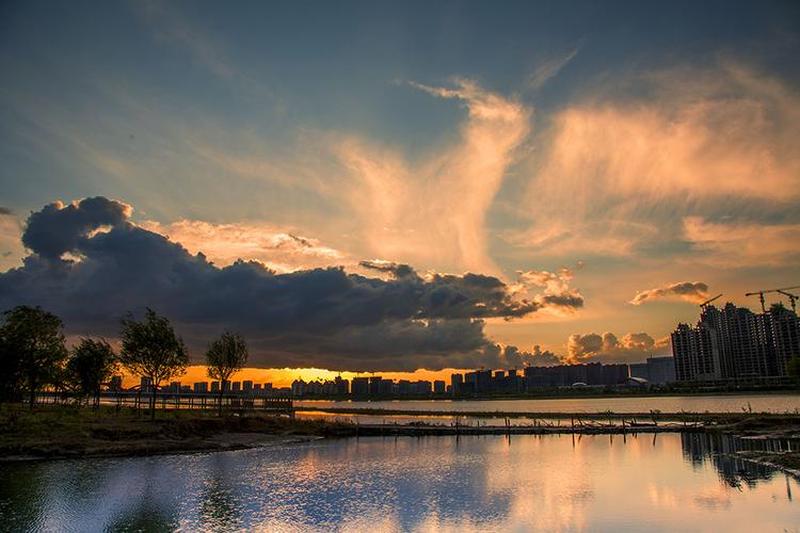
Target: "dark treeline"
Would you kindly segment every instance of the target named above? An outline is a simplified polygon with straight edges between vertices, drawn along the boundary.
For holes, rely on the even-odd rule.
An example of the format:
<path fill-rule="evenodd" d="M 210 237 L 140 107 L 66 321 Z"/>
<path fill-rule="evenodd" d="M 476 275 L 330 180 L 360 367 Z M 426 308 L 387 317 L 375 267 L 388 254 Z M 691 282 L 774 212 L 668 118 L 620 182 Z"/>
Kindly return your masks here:
<path fill-rule="evenodd" d="M 90 404 L 99 405 L 100 390 L 116 371 L 124 369 L 131 374 L 150 379 L 150 408 L 155 417 L 156 395 L 161 384 L 184 373 L 189 361 L 188 351 L 181 337 L 176 334 L 168 319 L 148 308 L 142 320 L 136 320 L 131 314 L 121 321 L 120 340 L 121 347 L 118 354 L 105 339 L 84 337 L 71 349 L 67 348 L 61 318 L 39 307 L 19 306 L 4 312 L 0 332 L 0 402 L 14 402 L 27 401 L 32 409 L 35 405 L 37 391 L 52 390 L 69 394 L 76 398 L 78 405 Z M 237 334 L 226 332 L 210 344 L 206 357 L 209 377 L 225 381 L 246 365 L 248 353 L 245 341 Z M 220 415 L 222 401 L 220 396 Z"/>

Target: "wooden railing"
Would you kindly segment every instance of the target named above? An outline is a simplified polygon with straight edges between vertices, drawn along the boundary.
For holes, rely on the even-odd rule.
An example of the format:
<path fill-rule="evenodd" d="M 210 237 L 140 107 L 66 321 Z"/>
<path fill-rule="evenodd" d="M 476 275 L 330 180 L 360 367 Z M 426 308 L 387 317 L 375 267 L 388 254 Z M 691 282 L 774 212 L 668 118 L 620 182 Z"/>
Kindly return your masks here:
<path fill-rule="evenodd" d="M 214 393 L 182 393 L 159 391 L 156 395 L 156 408 L 164 410 L 175 409 L 202 410 L 219 410 L 221 401 L 223 410 L 230 411 L 266 411 L 280 413 L 290 413 L 294 411 L 292 399 L 286 397 L 264 396 L 245 393 L 226 393 L 221 396 Z M 100 404 L 109 406 L 126 407 L 138 409 L 149 409 L 152 398 L 152 392 L 138 391 L 111 391 L 100 393 Z M 37 403 L 49 404 L 70 403 L 76 401 L 77 397 L 69 393 L 53 392 L 41 392 L 36 395 Z"/>

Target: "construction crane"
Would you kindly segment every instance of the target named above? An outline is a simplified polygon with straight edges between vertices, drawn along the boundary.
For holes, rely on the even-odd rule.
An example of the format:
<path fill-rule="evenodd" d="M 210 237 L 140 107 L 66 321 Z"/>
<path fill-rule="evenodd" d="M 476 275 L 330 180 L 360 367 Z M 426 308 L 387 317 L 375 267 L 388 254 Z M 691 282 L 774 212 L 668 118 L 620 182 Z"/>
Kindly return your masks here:
<path fill-rule="evenodd" d="M 800 296 L 787 292 L 783 290 L 777 290 L 777 292 L 786 296 L 789 298 L 792 310 L 796 315 L 796 303 L 797 299 L 800 299 Z"/>
<path fill-rule="evenodd" d="M 789 296 L 793 309 L 795 308 L 795 299 L 799 297 L 784 292 L 792 289 L 796 289 L 800 288 L 800 285 L 796 286 L 788 287 L 781 288 L 750 292 L 745 294 L 745 296 L 750 296 L 759 295 L 760 303 L 762 308 L 762 312 L 766 312 L 764 294 L 772 293 L 775 292 Z"/>
<path fill-rule="evenodd" d="M 705 309 L 711 303 L 719 298 L 724 294 L 721 293 L 716 296 L 707 300 L 700 304 L 701 309 Z"/>

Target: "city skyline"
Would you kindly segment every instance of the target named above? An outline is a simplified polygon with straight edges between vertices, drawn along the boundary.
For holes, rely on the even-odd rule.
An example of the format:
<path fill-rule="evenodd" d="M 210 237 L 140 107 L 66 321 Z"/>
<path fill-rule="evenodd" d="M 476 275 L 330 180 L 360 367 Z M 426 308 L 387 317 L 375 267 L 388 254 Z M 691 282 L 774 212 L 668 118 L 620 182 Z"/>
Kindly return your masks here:
<path fill-rule="evenodd" d="M 208 339 L 229 328 L 253 340 L 246 378 L 278 383 L 378 371 L 402 379 L 431 379 L 461 369 L 557 362 L 635 362 L 670 353 L 669 336 L 678 322 L 695 323 L 700 303 L 714 296 L 756 310 L 758 301 L 746 292 L 796 285 L 800 279 L 800 158 L 794 149 L 800 116 L 795 5 L 779 3 L 728 10 L 725 3 L 663 5 L 656 21 L 650 7 L 629 3 L 605 6 L 512 5 L 507 10 L 453 3 L 434 6 L 317 6 L 311 11 L 244 3 L 233 13 L 213 4 L 147 3 L 47 6 L 35 3 L 8 8 L 0 61 L 6 79 L 0 97 L 0 153 L 6 163 L 0 173 L 0 300 L 3 310 L 19 304 L 41 305 L 62 317 L 70 340 L 94 334 L 114 341 L 120 317 L 152 307 L 172 320 L 197 364 Z"/>

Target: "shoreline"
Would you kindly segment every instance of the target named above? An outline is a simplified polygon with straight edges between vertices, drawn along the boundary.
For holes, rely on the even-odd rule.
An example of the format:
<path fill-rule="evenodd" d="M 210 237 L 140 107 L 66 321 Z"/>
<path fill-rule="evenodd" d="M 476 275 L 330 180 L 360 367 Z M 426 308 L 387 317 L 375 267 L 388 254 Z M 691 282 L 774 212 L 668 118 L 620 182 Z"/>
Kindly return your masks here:
<path fill-rule="evenodd" d="M 779 395 L 800 396 L 800 388 L 787 386 L 779 388 L 774 387 L 764 388 L 726 390 L 700 390 L 696 389 L 657 391 L 652 390 L 640 391 L 634 389 L 622 391 L 606 390 L 593 391 L 582 388 L 574 389 L 570 388 L 554 390 L 550 393 L 525 393 L 502 395 L 476 396 L 442 396 L 418 397 L 410 396 L 360 397 L 313 397 L 295 398 L 296 402 L 370 403 L 375 402 L 424 403 L 480 401 L 478 402 L 529 400 L 548 400 L 601 399 L 679 397 L 683 396 L 698 397 L 718 396 L 723 397 L 748 396 L 772 396 Z"/>
<path fill-rule="evenodd" d="M 158 412 L 155 421 L 132 410 L 117 411 L 112 408 L 85 409 L 66 406 L 40 406 L 33 409 L 18 405 L 0 405 L 0 426 L 6 429 L 0 433 L 0 464 L 11 461 L 136 456 L 227 451 L 302 442 L 327 437 L 348 436 L 355 433 L 351 425 L 336 422 L 294 419 L 289 417 L 251 413 L 244 416 L 232 412 L 222 417 L 209 413 L 172 411 Z"/>
<path fill-rule="evenodd" d="M 9 463 L 93 459 L 146 457 L 168 455 L 186 455 L 235 451 L 276 447 L 287 445 L 302 444 L 327 438 L 322 436 L 306 435 L 284 436 L 256 433 L 228 433 L 189 446 L 167 447 L 160 448 L 156 447 L 123 450 L 107 449 L 87 451 L 77 451 L 67 454 L 58 454 L 45 456 L 37 455 L 18 455 L 0 456 L 0 465 Z"/>
<path fill-rule="evenodd" d="M 640 423 L 633 426 L 611 422 L 638 418 L 634 413 L 538 413 L 535 418 L 557 420 L 557 424 L 535 421 L 533 425 L 439 425 L 416 421 L 405 423 L 375 423 L 367 424 L 320 419 L 310 419 L 252 413 L 230 413 L 222 417 L 207 413 L 171 411 L 158 412 L 154 421 L 137 413 L 101 408 L 96 410 L 65 407 L 41 406 L 32 411 L 25 407 L 5 405 L 0 407 L 0 424 L 9 429 L 0 434 L 0 463 L 45 460 L 206 453 L 299 444 L 329 438 L 360 437 L 399 437 L 491 435 L 614 435 L 666 433 L 688 433 L 725 434 L 737 437 L 800 440 L 800 415 L 733 413 L 662 413 L 654 416 L 650 413 L 639 415 Z M 457 413 L 453 416 L 483 416 L 497 418 L 530 417 L 532 413 Z M 781 468 L 800 468 L 800 452 L 788 452 Z M 391 415 L 388 411 L 370 410 L 369 414 Z M 414 412 L 418 417 L 432 414 Z M 606 419 L 608 424 L 597 422 Z"/>
<path fill-rule="evenodd" d="M 612 419 L 616 420 L 641 419 L 650 420 L 698 422 L 703 421 L 716 423 L 739 420 L 745 417 L 758 417 L 764 419 L 779 419 L 792 418 L 800 421 L 800 413 L 746 412 L 668 412 L 654 411 L 630 412 L 598 411 L 594 412 L 572 411 L 551 412 L 543 411 L 470 411 L 448 410 L 420 410 L 395 408 L 296 406 L 295 413 L 326 413 L 336 415 L 400 416 L 436 417 L 509 418 L 519 418 L 563 420 L 567 419 L 604 420 Z"/>

